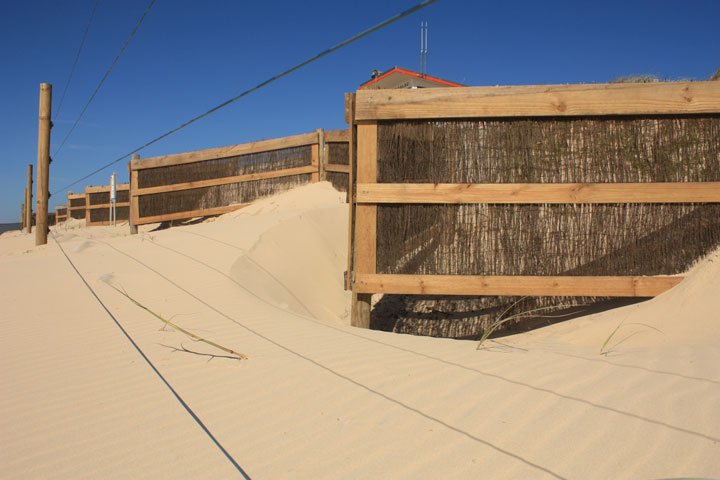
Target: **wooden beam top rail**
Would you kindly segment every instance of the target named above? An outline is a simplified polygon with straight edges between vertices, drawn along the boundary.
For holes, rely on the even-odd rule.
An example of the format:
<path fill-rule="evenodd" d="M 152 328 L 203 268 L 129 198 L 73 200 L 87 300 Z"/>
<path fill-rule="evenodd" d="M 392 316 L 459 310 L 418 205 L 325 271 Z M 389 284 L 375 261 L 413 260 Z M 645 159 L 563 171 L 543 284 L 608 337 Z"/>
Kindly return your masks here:
<path fill-rule="evenodd" d="M 138 217 L 134 218 L 133 221 L 136 225 L 175 220 L 185 220 L 205 216 L 219 215 L 231 212 L 248 206 L 250 204 L 237 204 L 228 206 L 189 211 L 158 215 L 154 216 Z"/>
<path fill-rule="evenodd" d="M 348 175 L 350 171 L 350 167 L 349 165 L 339 164 L 326 164 L 324 169 L 328 172 L 333 172 L 348 173 Z"/>
<path fill-rule="evenodd" d="M 592 276 L 476 276 L 454 275 L 398 275 L 357 273 L 354 288 L 359 293 L 413 294 L 434 295 L 475 295 L 548 296 L 600 296 L 623 297 L 650 297 L 658 295 L 680 283 L 684 277 L 678 276 Z"/>
<path fill-rule="evenodd" d="M 337 130 L 325 131 L 325 143 L 332 142 L 349 142 L 350 134 L 348 129 L 343 130 Z"/>
<path fill-rule="evenodd" d="M 251 181 L 312 173 L 317 173 L 317 166 L 310 165 L 301 167 L 242 175 L 230 177 L 224 177 L 213 179 L 203 180 L 151 187 L 141 188 L 136 189 L 131 192 L 131 196 L 138 196 L 159 193 L 164 193 L 205 187 L 247 182 Z"/>
<path fill-rule="evenodd" d="M 67 197 L 69 199 L 77 199 L 84 198 L 86 197 L 85 193 L 80 193 L 82 194 L 68 194 Z"/>
<path fill-rule="evenodd" d="M 608 115 L 651 115 L 720 113 L 720 82 L 714 81 L 697 82 L 666 82 L 643 84 L 618 83 L 613 84 L 556 85 L 476 87 L 451 88 L 372 90 L 359 90 L 356 94 L 356 121 L 404 119 L 522 117 Z"/>
<path fill-rule="evenodd" d="M 113 206 L 113 204 L 109 203 L 105 203 L 107 204 L 91 204 L 86 207 L 88 210 L 93 209 L 109 208 Z M 114 205 L 117 207 L 129 207 L 131 203 L 127 202 L 119 202 Z"/>
<path fill-rule="evenodd" d="M 104 186 L 89 186 L 85 188 L 85 193 L 102 193 L 111 191 L 111 185 L 106 185 Z M 129 190 L 129 182 L 124 184 L 116 184 L 116 191 L 120 191 Z"/>
<path fill-rule="evenodd" d="M 197 162 L 235 156 L 281 149 L 316 144 L 318 140 L 318 132 L 313 132 L 299 135 L 229 146 L 169 155 L 131 160 L 131 170 L 136 170 Z"/>
<path fill-rule="evenodd" d="M 386 203 L 404 203 L 459 204 L 475 203 L 498 204 L 558 204 L 581 203 L 585 204 L 602 203 L 687 203 L 720 202 L 720 182 L 667 182 L 663 183 L 551 183 L 465 184 L 439 184 L 357 183 L 357 203 L 375 204 Z"/>

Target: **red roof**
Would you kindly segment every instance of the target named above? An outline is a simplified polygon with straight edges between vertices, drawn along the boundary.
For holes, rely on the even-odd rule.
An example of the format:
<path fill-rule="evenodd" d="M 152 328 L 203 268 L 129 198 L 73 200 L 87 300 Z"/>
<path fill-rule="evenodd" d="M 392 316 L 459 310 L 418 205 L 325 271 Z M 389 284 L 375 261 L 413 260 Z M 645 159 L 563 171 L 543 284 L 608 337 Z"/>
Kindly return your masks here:
<path fill-rule="evenodd" d="M 424 75 L 410 70 L 404 69 L 398 67 L 394 67 L 394 68 L 386 72 L 371 80 L 360 85 L 359 89 L 366 87 L 392 74 L 396 73 L 400 73 L 432 81 L 450 87 L 461 87 L 464 85 L 453 82 L 428 75 Z"/>

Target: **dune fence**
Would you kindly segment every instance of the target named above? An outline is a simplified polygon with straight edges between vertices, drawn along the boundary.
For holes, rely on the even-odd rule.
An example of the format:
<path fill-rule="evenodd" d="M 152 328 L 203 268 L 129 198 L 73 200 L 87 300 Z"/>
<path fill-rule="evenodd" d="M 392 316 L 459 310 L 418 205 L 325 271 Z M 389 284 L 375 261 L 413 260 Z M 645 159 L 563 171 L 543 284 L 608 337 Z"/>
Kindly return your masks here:
<path fill-rule="evenodd" d="M 85 188 L 85 192 L 87 200 L 87 213 L 86 217 L 88 226 L 95 226 L 110 225 L 112 216 L 111 213 L 113 206 L 111 202 L 111 185 L 103 186 L 89 186 Z M 129 184 L 116 184 L 115 221 L 128 221 L 130 205 Z"/>
<path fill-rule="evenodd" d="M 59 205 L 55 207 L 56 220 L 56 224 L 57 224 L 68 219 L 68 212 L 67 207 L 66 205 Z"/>
<path fill-rule="evenodd" d="M 324 136 L 325 152 L 324 175 L 323 179 L 329 181 L 337 191 L 348 192 L 349 162 L 349 152 L 348 148 L 349 136 L 349 130 L 335 130 L 333 131 L 325 131 Z"/>
<path fill-rule="evenodd" d="M 353 288 L 352 325 L 370 327 L 370 295 L 378 293 L 423 297 L 426 301 L 453 303 L 453 298 L 465 297 L 477 320 L 497 315 L 509 302 L 526 297 L 533 300 L 518 307 L 527 309 L 567 302 L 581 304 L 611 297 L 652 297 L 681 282 L 680 274 L 720 242 L 720 82 L 676 82 L 671 83 L 445 88 L 418 90 L 359 90 L 350 101 L 351 137 L 356 137 L 356 152 L 352 153 L 349 285 Z M 471 335 L 484 328 L 479 321 L 456 335 Z"/>
<path fill-rule="evenodd" d="M 77 219 L 86 219 L 87 215 L 86 208 L 87 210 L 87 198 L 85 193 L 78 194 L 74 194 L 70 191 L 67 196 L 67 217 Z"/>
<path fill-rule="evenodd" d="M 341 162 L 343 137 L 348 135 L 340 131 L 319 131 L 298 135 L 210 149 L 148 158 L 135 158 L 129 163 L 130 179 L 130 204 L 131 226 L 150 223 L 189 219 L 226 213 L 241 208 L 255 200 L 325 178 L 325 173 L 343 175 L 349 167 Z M 326 160 L 328 151 L 332 163 Z M 336 177 L 333 182 L 342 183 Z M 330 146 L 326 150 L 325 141 Z"/>

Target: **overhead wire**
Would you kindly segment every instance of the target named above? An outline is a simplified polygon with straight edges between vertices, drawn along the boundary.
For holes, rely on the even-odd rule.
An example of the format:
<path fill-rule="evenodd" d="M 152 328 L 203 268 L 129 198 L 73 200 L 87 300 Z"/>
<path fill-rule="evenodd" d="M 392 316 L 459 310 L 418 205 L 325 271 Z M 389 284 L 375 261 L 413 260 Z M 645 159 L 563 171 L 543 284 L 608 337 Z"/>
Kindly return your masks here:
<path fill-rule="evenodd" d="M 123 46 L 110 66 L 88 101 L 87 102 L 71 128 L 68 132 L 58 148 L 56 150 L 53 156 L 57 156 L 77 126 L 79 122 L 94 99 L 107 78 L 122 55 L 147 15 L 154 4 L 156 0 L 151 0 L 148 6 Z"/>
<path fill-rule="evenodd" d="M 58 117 L 60 112 L 67 92 L 70 84 L 80 56 L 97 8 L 100 0 L 96 0 L 91 15 L 84 33 L 77 53 L 74 61 L 67 81 L 57 108 L 54 117 L 55 121 Z"/>
<path fill-rule="evenodd" d="M 438 0 L 426 0 L 370 28 L 365 30 L 342 42 L 278 74 L 207 111 L 189 120 L 175 128 L 157 137 L 141 146 L 106 164 L 81 178 L 78 179 L 55 192 L 53 195 L 61 192 L 148 147 L 186 127 L 207 116 L 258 90 L 294 72 L 299 69 L 312 63 L 327 55 L 336 51 L 358 40 L 437 1 Z"/>
<path fill-rule="evenodd" d="M 244 479 L 250 480 L 249 476 L 228 451 L 224 447 L 197 415 L 151 361 L 101 299 L 72 261 L 67 254 L 61 244 L 57 239 L 51 230 L 50 235 L 71 267 L 79 277 L 82 282 L 92 295 L 130 343 L 176 399 L 186 411 L 217 447 Z"/>

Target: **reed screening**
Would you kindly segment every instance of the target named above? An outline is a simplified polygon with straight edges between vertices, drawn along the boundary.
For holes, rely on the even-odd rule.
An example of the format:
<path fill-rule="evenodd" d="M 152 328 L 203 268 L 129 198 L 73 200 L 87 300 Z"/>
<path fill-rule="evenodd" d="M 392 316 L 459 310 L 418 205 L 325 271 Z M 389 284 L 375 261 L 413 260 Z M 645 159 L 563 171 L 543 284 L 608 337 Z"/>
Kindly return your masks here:
<path fill-rule="evenodd" d="M 681 273 L 720 242 L 720 204 L 646 204 L 628 203 L 624 204 L 531 204 L 527 205 L 473 204 L 448 205 L 410 204 L 378 205 L 377 272 L 397 274 L 501 275 L 664 275 Z M 378 183 L 575 183 L 682 182 L 720 181 L 720 114 L 641 117 L 533 118 L 383 121 L 378 123 Z M 518 300 L 514 297 L 471 297 L 441 298 L 401 296 L 402 308 L 395 313 L 395 330 L 436 335 L 467 336 L 480 333 L 498 313 Z M 556 304 L 588 304 L 600 299 L 592 298 L 535 297 L 513 307 L 527 311 Z M 423 322 L 424 313 L 445 311 L 459 322 L 437 329 L 438 322 Z"/>
<path fill-rule="evenodd" d="M 141 217 L 191 211 L 196 211 L 221 206 L 249 203 L 257 199 L 285 191 L 311 182 L 311 174 L 288 176 L 247 182 L 198 188 L 173 192 L 169 192 L 140 196 L 139 201 L 139 211 Z"/>
<path fill-rule="evenodd" d="M 169 185 L 268 172 L 311 165 L 311 146 L 301 146 L 208 160 L 138 170 L 138 187 L 143 188 Z M 311 181 L 311 175 L 295 175 L 289 176 L 174 191 L 140 196 L 138 205 L 140 217 L 148 217 L 179 212 L 194 211 L 240 203 L 247 203 L 267 195 L 280 192 Z"/>
<path fill-rule="evenodd" d="M 349 147 L 347 142 L 328 142 L 326 145 L 326 158 L 328 164 L 343 165 L 349 165 Z M 336 190 L 344 192 L 348 192 L 348 183 L 349 177 L 348 173 L 340 172 L 335 172 L 327 171 L 326 176 L 327 180 L 331 183 Z"/>

